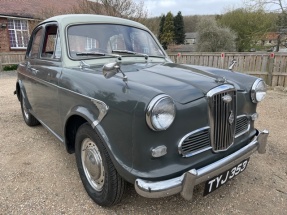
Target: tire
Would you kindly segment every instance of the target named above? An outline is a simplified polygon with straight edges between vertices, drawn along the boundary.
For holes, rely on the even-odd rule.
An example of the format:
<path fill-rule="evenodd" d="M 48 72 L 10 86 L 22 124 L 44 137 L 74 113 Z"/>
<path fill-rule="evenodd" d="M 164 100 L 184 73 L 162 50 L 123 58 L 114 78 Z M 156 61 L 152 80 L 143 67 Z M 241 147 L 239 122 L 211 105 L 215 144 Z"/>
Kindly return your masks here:
<path fill-rule="evenodd" d="M 114 205 L 120 202 L 122 198 L 126 185 L 125 180 L 119 175 L 114 166 L 105 147 L 102 142 L 100 138 L 97 134 L 88 123 L 86 123 L 79 127 L 76 135 L 75 148 L 76 160 L 79 173 L 83 184 L 88 194 L 98 205 L 107 207 Z"/>
<path fill-rule="evenodd" d="M 21 109 L 22 113 L 25 123 L 29 126 L 35 126 L 40 124 L 38 120 L 30 113 L 25 104 L 24 98 L 21 94 Z"/>

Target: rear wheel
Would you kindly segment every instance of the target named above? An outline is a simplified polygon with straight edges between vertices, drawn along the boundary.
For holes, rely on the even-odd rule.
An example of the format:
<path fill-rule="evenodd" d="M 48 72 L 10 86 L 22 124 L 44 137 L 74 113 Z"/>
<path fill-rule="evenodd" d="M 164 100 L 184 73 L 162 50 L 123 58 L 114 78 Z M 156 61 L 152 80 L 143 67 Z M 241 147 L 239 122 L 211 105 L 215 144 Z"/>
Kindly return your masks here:
<path fill-rule="evenodd" d="M 40 124 L 38 120 L 31 114 L 26 106 L 24 99 L 23 95 L 22 97 L 21 95 L 21 109 L 22 113 L 25 123 L 29 126 L 35 126 Z"/>
<path fill-rule="evenodd" d="M 124 180 L 117 172 L 112 162 L 106 149 L 101 140 L 97 134 L 87 122 L 79 128 L 76 136 L 75 149 L 77 165 L 80 176 L 84 186 L 89 196 L 98 204 L 102 206 L 110 206 L 119 203 L 122 197 L 126 184 Z"/>

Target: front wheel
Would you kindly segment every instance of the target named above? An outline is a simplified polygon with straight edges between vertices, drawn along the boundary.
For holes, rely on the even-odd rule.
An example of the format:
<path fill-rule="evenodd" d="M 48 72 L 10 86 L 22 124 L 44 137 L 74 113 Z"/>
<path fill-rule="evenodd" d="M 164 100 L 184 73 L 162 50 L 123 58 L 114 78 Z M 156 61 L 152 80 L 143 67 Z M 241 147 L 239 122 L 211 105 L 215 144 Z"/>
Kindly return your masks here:
<path fill-rule="evenodd" d="M 81 125 L 76 134 L 75 150 L 77 165 L 80 176 L 84 186 L 88 194 L 98 205 L 105 206 L 111 206 L 119 203 L 122 197 L 126 184 L 124 180 L 117 172 L 112 162 L 106 149 L 101 140 L 97 134 L 88 123 Z"/>

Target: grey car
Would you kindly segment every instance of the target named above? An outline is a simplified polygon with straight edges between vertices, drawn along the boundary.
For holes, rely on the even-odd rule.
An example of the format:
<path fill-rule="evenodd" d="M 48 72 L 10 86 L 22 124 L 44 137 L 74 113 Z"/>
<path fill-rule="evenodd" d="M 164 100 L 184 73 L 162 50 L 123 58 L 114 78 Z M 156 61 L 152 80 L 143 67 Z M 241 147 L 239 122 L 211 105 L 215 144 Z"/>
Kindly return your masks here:
<path fill-rule="evenodd" d="M 243 171 L 247 167 L 250 157 L 254 152 L 265 153 L 268 131 L 259 131 L 254 126 L 254 122 L 258 117 L 256 110 L 257 104 L 266 96 L 266 83 L 259 78 L 226 70 L 192 65 L 174 64 L 169 58 L 155 37 L 145 26 L 129 20 L 112 17 L 95 15 L 63 15 L 50 18 L 39 24 L 32 32 L 25 59 L 19 66 L 15 93 L 20 101 L 24 120 L 28 126 L 43 125 L 64 144 L 69 153 L 75 153 L 79 175 L 88 194 L 99 205 L 110 206 L 118 203 L 121 199 L 127 183 L 132 183 L 139 195 L 149 198 L 158 198 L 180 193 L 185 200 L 192 200 L 194 186 L 205 182 L 204 196 L 209 194 Z"/>

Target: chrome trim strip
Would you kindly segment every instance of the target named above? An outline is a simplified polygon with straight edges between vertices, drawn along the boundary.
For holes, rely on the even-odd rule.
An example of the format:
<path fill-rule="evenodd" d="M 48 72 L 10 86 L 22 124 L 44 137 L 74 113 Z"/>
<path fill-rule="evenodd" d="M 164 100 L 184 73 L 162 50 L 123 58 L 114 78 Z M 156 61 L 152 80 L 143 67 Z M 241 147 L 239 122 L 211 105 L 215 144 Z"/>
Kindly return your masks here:
<path fill-rule="evenodd" d="M 109 109 L 109 107 L 102 101 L 95 99 L 90 100 L 95 104 L 99 111 L 99 115 L 97 120 L 97 124 L 98 122 L 99 124 L 106 115 Z"/>
<path fill-rule="evenodd" d="M 207 150 L 211 148 L 211 147 L 204 148 L 194 152 L 189 153 L 185 155 L 184 156 L 181 148 L 183 143 L 186 138 L 198 132 L 209 129 L 211 128 L 208 126 L 205 127 L 203 127 L 195 130 L 187 134 L 182 138 L 181 139 L 178 145 L 178 150 L 179 154 L 183 155 L 183 157 L 189 157 L 202 152 Z"/>
<path fill-rule="evenodd" d="M 237 119 L 236 123 L 237 122 L 239 121 L 237 120 L 243 117 L 247 117 L 248 123 L 248 128 L 245 130 L 235 135 L 235 138 L 237 138 L 242 135 L 249 131 L 251 126 L 250 124 L 250 120 L 248 119 L 247 115 L 239 115 L 239 117 L 238 115 L 236 119 Z M 236 130 L 236 125 L 235 127 L 235 132 Z"/>
<path fill-rule="evenodd" d="M 91 125 L 94 130 L 95 128 L 99 123 L 98 119 L 97 121 L 96 119 Z"/>
<path fill-rule="evenodd" d="M 263 131 L 258 131 L 258 135 L 254 137 L 252 141 L 249 144 L 228 156 L 206 166 L 199 169 L 192 169 L 186 172 L 178 177 L 162 181 L 152 181 L 140 179 L 136 179 L 135 184 L 135 189 L 138 194 L 145 197 L 150 198 L 157 198 L 164 197 L 176 194 L 181 193 L 182 197 L 187 200 L 191 200 L 193 195 L 193 190 L 194 186 L 199 184 L 231 168 L 235 165 L 239 163 L 243 160 L 249 157 L 256 151 L 260 154 L 264 154 L 266 150 L 267 140 L 269 133 L 266 129 Z"/>
<path fill-rule="evenodd" d="M 52 134 L 61 142 L 64 143 L 64 140 L 61 136 L 56 133 L 47 125 L 41 120 L 38 118 L 37 117 L 34 113 L 34 111 L 30 110 L 29 110 L 30 112 L 41 124 L 43 126 Z"/>
<path fill-rule="evenodd" d="M 91 125 L 93 128 L 100 123 L 103 118 L 104 118 L 107 113 L 109 109 L 109 108 L 103 101 L 99 100 L 96 99 L 85 95 L 59 86 L 46 81 L 44 81 L 38 78 L 24 74 L 18 71 L 17 72 L 21 74 L 23 74 L 22 75 L 30 78 L 43 84 L 50 85 L 59 89 L 62 90 L 72 93 L 76 95 L 84 97 L 90 100 L 95 104 L 99 111 L 99 115 L 97 120 L 92 123 Z"/>
<path fill-rule="evenodd" d="M 221 93 L 227 92 L 231 90 L 235 90 L 235 87 L 233 85 L 229 84 L 223 84 L 225 85 L 221 85 L 212 89 L 207 93 L 207 97 L 211 97 L 216 94 Z"/>
<path fill-rule="evenodd" d="M 79 95 L 91 100 L 91 99 L 95 99 L 93 98 L 80 93 L 78 93 L 74 91 L 70 90 L 66 88 L 61 87 L 57 85 L 53 84 L 49 82 L 44 81 L 38 78 L 25 74 L 21 72 L 17 71 L 18 73 L 22 74 L 22 75 L 30 78 L 36 81 L 40 81 L 39 82 L 48 84 L 54 86 L 58 88 L 69 92 L 74 94 Z"/>
<path fill-rule="evenodd" d="M 202 153 L 211 149 L 213 148 L 211 146 L 207 146 L 209 147 L 206 147 L 196 151 L 188 153 L 188 154 L 182 156 L 187 158 L 201 153 Z"/>

